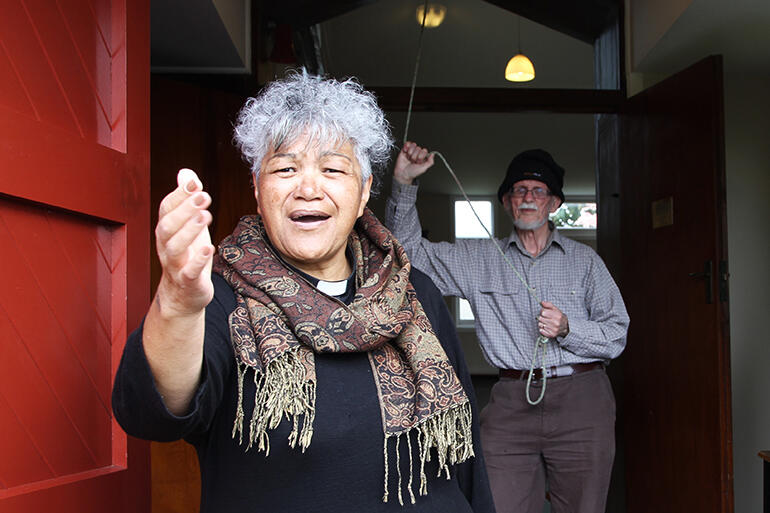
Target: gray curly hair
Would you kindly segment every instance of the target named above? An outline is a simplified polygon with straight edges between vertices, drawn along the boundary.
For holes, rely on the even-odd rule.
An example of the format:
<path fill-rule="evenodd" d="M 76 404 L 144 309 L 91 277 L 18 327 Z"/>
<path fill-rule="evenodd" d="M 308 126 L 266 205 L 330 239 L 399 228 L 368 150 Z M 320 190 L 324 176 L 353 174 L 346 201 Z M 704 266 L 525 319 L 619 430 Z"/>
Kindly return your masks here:
<path fill-rule="evenodd" d="M 303 135 L 307 135 L 309 140 L 321 143 L 333 141 L 340 142 L 350 141 L 361 169 L 363 182 L 374 174 L 372 192 L 376 192 L 380 181 L 379 176 L 387 164 L 393 144 L 390 127 L 373 94 L 367 91 L 353 78 L 342 82 L 311 75 L 303 71 L 290 71 L 286 78 L 269 83 L 255 98 L 249 98 L 239 113 L 234 129 L 234 140 L 251 169 L 255 179 L 259 175 L 261 163 L 267 152 L 293 142 Z"/>

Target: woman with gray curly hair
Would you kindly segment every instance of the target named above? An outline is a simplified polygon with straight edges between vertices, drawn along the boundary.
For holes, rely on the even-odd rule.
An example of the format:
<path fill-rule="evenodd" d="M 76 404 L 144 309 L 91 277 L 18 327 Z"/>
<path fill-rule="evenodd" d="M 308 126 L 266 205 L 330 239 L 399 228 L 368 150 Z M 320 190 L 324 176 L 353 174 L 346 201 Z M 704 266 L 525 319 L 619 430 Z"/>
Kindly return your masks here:
<path fill-rule="evenodd" d="M 163 275 L 143 324 L 129 336 L 113 390 L 113 409 L 120 424 L 132 436 L 161 441 L 185 439 L 196 447 L 202 472 L 201 512 L 285 511 L 378 512 L 409 510 L 423 512 L 494 512 L 478 440 L 478 423 L 470 380 L 452 322 L 438 290 L 426 276 L 412 267 L 402 247 L 366 207 L 377 173 L 386 165 L 392 144 L 389 127 L 373 96 L 352 79 L 343 82 L 311 76 L 303 72 L 269 84 L 260 95 L 247 101 L 236 122 L 235 139 L 252 171 L 258 215 L 245 216 L 215 250 L 208 233 L 210 197 L 193 171 L 180 170 L 177 188 L 162 200 L 155 234 Z"/>

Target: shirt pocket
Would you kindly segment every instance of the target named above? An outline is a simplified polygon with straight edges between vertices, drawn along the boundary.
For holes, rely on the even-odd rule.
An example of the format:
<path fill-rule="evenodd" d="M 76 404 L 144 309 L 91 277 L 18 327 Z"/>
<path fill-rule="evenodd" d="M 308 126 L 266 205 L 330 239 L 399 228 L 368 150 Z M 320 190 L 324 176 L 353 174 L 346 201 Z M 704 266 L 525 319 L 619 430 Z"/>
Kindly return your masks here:
<path fill-rule="evenodd" d="M 588 319 L 588 312 L 585 299 L 586 295 L 585 288 L 578 286 L 568 286 L 555 288 L 555 297 L 550 301 L 558 307 L 569 319 Z"/>
<path fill-rule="evenodd" d="M 515 295 L 526 294 L 527 292 L 525 285 L 518 280 L 514 279 L 504 279 L 504 278 L 492 283 L 482 283 L 478 285 L 477 289 L 481 294 L 502 295 Z"/>
<path fill-rule="evenodd" d="M 508 284 L 499 283 L 495 284 L 483 284 L 478 287 L 478 292 L 475 297 L 478 309 L 491 310 L 499 312 L 514 312 L 519 311 L 526 306 L 520 303 L 527 300 L 525 287 L 520 283 Z"/>

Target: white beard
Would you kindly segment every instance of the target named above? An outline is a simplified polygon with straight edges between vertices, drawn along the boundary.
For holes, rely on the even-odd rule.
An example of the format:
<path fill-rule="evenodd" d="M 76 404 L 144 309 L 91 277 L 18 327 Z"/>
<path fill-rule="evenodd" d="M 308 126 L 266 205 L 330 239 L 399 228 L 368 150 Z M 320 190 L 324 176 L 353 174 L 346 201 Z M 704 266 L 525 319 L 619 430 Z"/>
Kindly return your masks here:
<path fill-rule="evenodd" d="M 514 220 L 514 226 L 520 230 L 533 231 L 543 226 L 546 222 L 546 218 L 540 218 L 542 219 L 527 222 L 520 219 Z"/>
<path fill-rule="evenodd" d="M 524 221 L 521 219 L 514 219 L 513 223 L 515 227 L 521 230 L 535 230 L 539 228 L 545 224 L 547 220 L 547 215 L 537 220 L 531 221 Z M 523 202 L 518 208 L 519 211 L 524 210 L 533 210 L 538 211 L 536 203 L 531 203 Z"/>

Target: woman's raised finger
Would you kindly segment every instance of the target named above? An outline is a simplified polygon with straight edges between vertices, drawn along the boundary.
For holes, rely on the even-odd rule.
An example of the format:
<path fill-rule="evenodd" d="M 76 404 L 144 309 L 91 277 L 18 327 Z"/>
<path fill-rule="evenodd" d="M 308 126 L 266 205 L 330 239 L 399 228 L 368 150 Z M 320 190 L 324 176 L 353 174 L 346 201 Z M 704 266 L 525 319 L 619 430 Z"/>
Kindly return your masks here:
<path fill-rule="evenodd" d="M 170 237 L 164 241 L 162 246 L 158 244 L 158 252 L 163 265 L 178 268 L 185 266 L 198 252 L 211 245 L 208 228 L 212 220 L 212 214 L 207 210 L 202 210 L 190 218 Z"/>
<path fill-rule="evenodd" d="M 188 260 L 180 272 L 181 276 L 186 280 L 190 282 L 197 280 L 204 271 L 207 276 L 210 272 L 210 265 L 212 261 L 212 257 L 214 252 L 214 248 L 212 244 L 207 244 L 198 248 L 190 255 Z"/>
<path fill-rule="evenodd" d="M 169 240 L 181 231 L 188 232 L 185 236 L 189 244 L 195 237 L 203 225 L 207 226 L 210 222 L 210 213 L 206 210 L 211 203 L 211 197 L 203 190 L 188 197 L 174 208 L 163 214 L 159 213 L 159 219 L 156 228 L 156 239 L 159 249 L 166 246 Z"/>
<path fill-rule="evenodd" d="M 187 199 L 198 191 L 203 191 L 202 183 L 195 172 L 187 168 L 183 168 L 178 171 L 177 178 L 177 188 L 163 198 L 159 208 L 159 218 L 163 217 L 167 213 L 175 209 Z"/>

